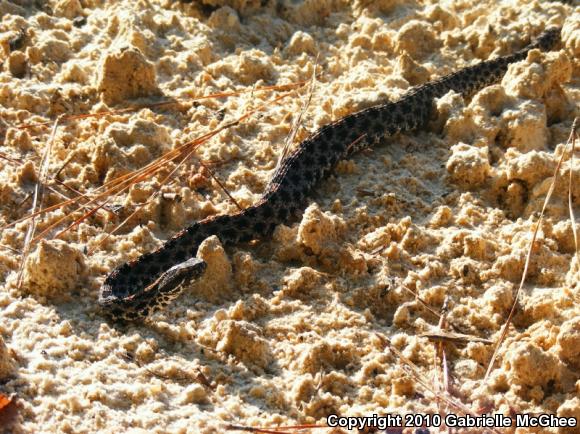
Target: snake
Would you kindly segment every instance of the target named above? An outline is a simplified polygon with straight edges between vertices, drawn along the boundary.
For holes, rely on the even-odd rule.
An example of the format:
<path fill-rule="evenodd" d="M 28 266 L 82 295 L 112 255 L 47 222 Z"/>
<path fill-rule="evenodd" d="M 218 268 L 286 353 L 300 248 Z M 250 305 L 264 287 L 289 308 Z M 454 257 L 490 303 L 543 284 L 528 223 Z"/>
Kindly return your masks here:
<path fill-rule="evenodd" d="M 180 231 L 155 250 L 119 266 L 106 276 L 100 289 L 98 303 L 107 315 L 117 321 L 133 321 L 146 318 L 153 312 L 166 306 L 206 272 L 207 263 L 196 256 L 198 247 L 207 238 L 215 234 L 224 246 L 265 238 L 273 232 L 276 226 L 300 214 L 309 195 L 317 183 L 329 175 L 338 162 L 363 149 L 374 146 L 387 137 L 425 127 L 435 110 L 435 100 L 452 91 L 467 97 L 501 79 L 511 64 L 525 59 L 530 49 L 551 50 L 560 42 L 561 28 L 551 26 L 524 48 L 514 53 L 482 61 L 421 85 L 413 87 L 396 101 L 381 103 L 347 115 L 320 128 L 298 144 L 279 164 L 258 202 L 236 213 L 212 216 L 194 223 Z"/>

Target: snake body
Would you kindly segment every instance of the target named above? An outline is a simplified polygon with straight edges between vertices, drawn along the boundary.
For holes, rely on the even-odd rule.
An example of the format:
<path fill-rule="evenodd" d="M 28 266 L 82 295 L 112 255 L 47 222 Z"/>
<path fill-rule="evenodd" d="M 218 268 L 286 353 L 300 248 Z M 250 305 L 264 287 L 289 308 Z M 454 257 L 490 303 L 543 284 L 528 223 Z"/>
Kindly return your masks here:
<path fill-rule="evenodd" d="M 180 294 L 189 283 L 203 275 L 207 264 L 194 256 L 202 241 L 212 235 L 216 235 L 224 246 L 266 237 L 272 233 L 276 225 L 287 221 L 302 210 L 309 193 L 320 180 L 327 177 L 338 161 L 346 158 L 357 151 L 374 145 L 382 139 L 393 134 L 412 130 L 426 124 L 432 113 L 435 98 L 441 97 L 451 90 L 466 96 L 500 80 L 507 70 L 509 64 L 525 59 L 529 51 L 536 48 L 546 51 L 551 50 L 560 40 L 560 28 L 550 28 L 543 33 L 530 45 L 512 54 L 485 61 L 411 89 L 397 101 L 377 105 L 346 116 L 321 128 L 299 144 L 295 150 L 279 165 L 260 200 L 255 205 L 235 214 L 214 216 L 192 224 L 175 235 L 159 248 L 117 268 L 106 277 L 99 293 L 99 303 L 110 316 L 117 320 L 134 320 L 145 317 L 153 311 L 166 305 Z"/>

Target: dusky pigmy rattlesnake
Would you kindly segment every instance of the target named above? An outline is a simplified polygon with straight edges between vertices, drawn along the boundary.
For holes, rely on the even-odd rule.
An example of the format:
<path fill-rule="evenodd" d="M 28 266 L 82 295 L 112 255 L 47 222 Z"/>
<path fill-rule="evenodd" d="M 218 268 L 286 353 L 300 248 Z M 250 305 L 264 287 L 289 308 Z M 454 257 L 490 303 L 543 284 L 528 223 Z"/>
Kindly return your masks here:
<path fill-rule="evenodd" d="M 203 240 L 212 235 L 216 235 L 224 245 L 237 243 L 265 237 L 273 231 L 276 225 L 286 221 L 302 209 L 308 194 L 319 181 L 327 176 L 339 160 L 346 158 L 356 151 L 372 146 L 385 137 L 418 128 L 428 121 L 434 106 L 434 100 L 444 95 L 451 90 L 463 95 L 468 95 L 498 81 L 506 72 L 509 64 L 524 59 L 530 50 L 537 48 L 546 51 L 551 49 L 560 41 L 560 28 L 549 28 L 532 43 L 518 52 L 479 63 L 425 84 L 413 88 L 397 101 L 377 105 L 346 116 L 321 128 L 299 144 L 295 150 L 280 164 L 258 203 L 236 214 L 211 217 L 195 223 L 179 232 L 159 248 L 117 268 L 106 277 L 99 294 L 99 303 L 109 315 L 118 320 L 135 320 L 146 316 L 156 309 L 166 305 L 180 294 L 188 282 L 200 277 L 206 269 L 206 263 L 195 257 L 198 247 Z"/>

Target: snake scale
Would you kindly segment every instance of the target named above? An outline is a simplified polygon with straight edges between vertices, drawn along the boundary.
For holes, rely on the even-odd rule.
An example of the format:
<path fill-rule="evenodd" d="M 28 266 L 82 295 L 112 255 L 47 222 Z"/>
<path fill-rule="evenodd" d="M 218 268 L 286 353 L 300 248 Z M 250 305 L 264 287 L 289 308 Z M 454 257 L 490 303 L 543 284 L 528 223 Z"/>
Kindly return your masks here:
<path fill-rule="evenodd" d="M 206 268 L 206 262 L 195 257 L 198 248 L 202 241 L 212 235 L 216 235 L 224 246 L 265 237 L 272 233 L 276 225 L 287 221 L 302 210 L 308 194 L 317 183 L 328 175 L 339 160 L 344 159 L 357 151 L 374 145 L 382 139 L 393 134 L 412 130 L 426 124 L 432 113 L 435 99 L 443 96 L 451 90 L 466 96 L 500 80 L 507 70 L 509 64 L 525 59 L 529 51 L 536 48 L 546 51 L 550 50 L 560 41 L 560 28 L 550 28 L 540 35 L 533 43 L 512 54 L 481 62 L 435 80 L 411 89 L 397 101 L 377 105 L 346 116 L 321 128 L 299 144 L 295 150 L 279 165 L 260 200 L 255 204 L 235 214 L 213 216 L 192 224 L 175 235 L 156 250 L 118 267 L 105 278 L 99 294 L 99 303 L 107 314 L 115 320 L 137 320 L 166 305 L 178 296 L 190 282 L 202 276 Z"/>

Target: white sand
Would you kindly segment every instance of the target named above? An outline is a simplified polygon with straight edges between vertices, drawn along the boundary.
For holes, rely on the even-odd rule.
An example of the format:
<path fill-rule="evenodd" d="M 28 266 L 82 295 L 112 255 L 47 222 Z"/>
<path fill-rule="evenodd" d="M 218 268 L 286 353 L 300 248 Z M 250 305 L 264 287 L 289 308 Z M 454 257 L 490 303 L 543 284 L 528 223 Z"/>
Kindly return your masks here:
<path fill-rule="evenodd" d="M 0 226 L 29 215 L 42 156 L 50 142 L 50 127 L 13 128 L 24 123 L 53 121 L 60 114 L 82 114 L 161 101 L 163 97 L 190 98 L 220 92 L 258 90 L 196 103 L 63 122 L 52 143 L 43 207 L 54 205 L 79 192 L 89 195 L 105 182 L 142 167 L 181 144 L 238 117 L 283 92 L 259 91 L 260 86 L 288 84 L 311 78 L 317 56 L 321 73 L 295 142 L 336 118 L 387 99 L 396 99 L 410 87 L 490 57 L 514 52 L 551 24 L 563 26 L 562 51 L 534 52 L 510 69 L 501 83 L 484 89 L 469 101 L 451 93 L 438 101 L 439 114 L 426 130 L 385 140 L 384 145 L 341 163 L 332 178 L 319 185 L 300 221 L 278 227 L 271 240 L 223 249 L 216 237 L 205 241 L 198 254 L 208 262 L 207 275 L 184 296 L 146 322 L 122 327 L 109 323 L 96 303 L 100 282 L 115 266 L 151 250 L 188 223 L 218 213 L 232 213 L 237 209 L 198 161 L 208 164 L 243 208 L 257 201 L 273 171 L 286 139 L 308 96 L 307 86 L 203 143 L 169 183 L 161 184 L 174 165 L 110 200 L 119 213 L 101 210 L 55 240 L 54 236 L 82 214 L 69 205 L 37 219 L 36 235 L 69 215 L 34 245 L 25 265 L 22 289 L 15 287 L 29 220 L 2 230 L 0 245 L 0 393 L 13 399 L 17 416 L 0 418 L 7 433 L 174 433 L 225 432 L 227 424 L 267 426 L 325 422 L 328 414 L 458 413 L 433 397 L 442 376 L 435 371 L 436 346 L 421 334 L 436 328 L 438 321 L 408 290 L 414 291 L 436 312 L 448 301 L 448 320 L 462 333 L 496 341 L 512 305 L 537 217 L 549 188 L 580 100 L 580 12 L 558 2 L 476 1 L 435 2 L 306 0 L 302 1 L 210 0 L 188 4 L 155 0 L 105 6 L 94 0 L 49 1 L 43 13 L 30 1 L 0 2 Z M 580 284 L 567 200 L 570 163 L 566 160 L 538 237 L 513 324 L 488 382 L 482 381 L 495 346 L 481 342 L 446 344 L 451 399 L 475 413 L 549 413 L 580 418 Z M 179 196 L 152 199 L 115 236 L 105 236 L 158 190 Z M 573 204 L 580 216 L 580 165 L 575 162 Z M 420 370 L 416 375 L 378 337 L 383 336 Z M 72 20 L 83 15 L 88 19 L 77 27 Z M 570 428 L 543 432 L 578 433 Z"/>

